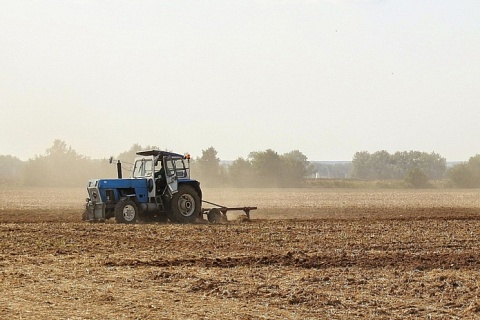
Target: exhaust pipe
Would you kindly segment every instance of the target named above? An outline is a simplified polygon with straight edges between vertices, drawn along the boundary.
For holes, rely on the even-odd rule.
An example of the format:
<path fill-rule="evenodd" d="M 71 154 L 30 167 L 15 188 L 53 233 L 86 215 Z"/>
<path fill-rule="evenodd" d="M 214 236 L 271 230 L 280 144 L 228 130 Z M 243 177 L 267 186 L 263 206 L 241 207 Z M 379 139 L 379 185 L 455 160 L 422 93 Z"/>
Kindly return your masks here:
<path fill-rule="evenodd" d="M 117 171 L 118 179 L 122 179 L 122 169 L 120 160 L 118 160 L 117 163 Z"/>
<path fill-rule="evenodd" d="M 118 179 L 122 179 L 122 169 L 120 160 L 117 160 L 117 173 Z M 109 163 L 112 164 L 113 162 L 113 157 L 112 155 L 109 159 Z"/>

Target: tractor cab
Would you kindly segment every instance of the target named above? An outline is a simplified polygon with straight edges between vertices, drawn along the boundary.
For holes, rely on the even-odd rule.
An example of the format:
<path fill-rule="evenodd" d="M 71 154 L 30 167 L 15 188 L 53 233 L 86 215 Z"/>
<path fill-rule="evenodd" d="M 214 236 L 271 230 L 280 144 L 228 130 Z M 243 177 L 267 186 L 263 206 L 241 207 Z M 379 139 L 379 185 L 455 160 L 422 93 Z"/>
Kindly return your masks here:
<path fill-rule="evenodd" d="M 150 195 L 153 196 L 165 193 L 167 186 L 171 195 L 178 191 L 178 184 L 179 180 L 190 180 L 190 169 L 189 165 L 190 155 L 185 155 L 187 156 L 160 150 L 148 150 L 138 152 L 133 167 L 132 174 L 132 178 L 148 179 Z"/>

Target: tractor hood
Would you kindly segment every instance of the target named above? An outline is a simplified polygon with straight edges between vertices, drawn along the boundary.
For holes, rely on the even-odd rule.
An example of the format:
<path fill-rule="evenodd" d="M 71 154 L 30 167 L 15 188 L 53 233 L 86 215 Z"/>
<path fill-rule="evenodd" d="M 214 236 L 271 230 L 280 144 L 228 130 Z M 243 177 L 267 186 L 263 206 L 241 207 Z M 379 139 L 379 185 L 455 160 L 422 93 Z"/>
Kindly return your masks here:
<path fill-rule="evenodd" d="M 95 198 L 93 193 L 95 193 L 101 197 L 101 202 L 105 202 L 109 200 L 107 194 L 107 190 L 112 190 L 114 193 L 114 198 L 117 199 L 122 196 L 131 196 L 135 195 L 139 202 L 146 202 L 148 198 L 148 189 L 153 186 L 153 180 L 145 178 L 131 178 L 127 179 L 94 179 L 89 181 L 87 189 L 91 198 Z"/>

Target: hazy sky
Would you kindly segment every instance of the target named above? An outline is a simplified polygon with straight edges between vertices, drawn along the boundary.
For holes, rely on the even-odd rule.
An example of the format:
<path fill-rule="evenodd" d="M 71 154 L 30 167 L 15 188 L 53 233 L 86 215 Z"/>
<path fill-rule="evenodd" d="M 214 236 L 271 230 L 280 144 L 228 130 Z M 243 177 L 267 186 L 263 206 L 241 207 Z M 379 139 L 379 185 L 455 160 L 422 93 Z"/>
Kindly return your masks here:
<path fill-rule="evenodd" d="M 282 0 L 102 1 L 72 0 L 44 1 L 0 0 L 0 155 L 13 155 L 25 160 L 45 153 L 55 139 L 63 140 L 79 153 L 95 158 L 105 158 L 127 150 L 135 143 L 158 146 L 181 153 L 190 152 L 193 157 L 201 156 L 202 151 L 213 145 L 222 161 L 248 156 L 249 152 L 272 149 L 281 154 L 298 149 L 311 160 L 350 160 L 356 151 L 394 151 L 415 150 L 439 153 L 449 161 L 464 160 L 480 152 L 480 1 L 394 0 Z"/>

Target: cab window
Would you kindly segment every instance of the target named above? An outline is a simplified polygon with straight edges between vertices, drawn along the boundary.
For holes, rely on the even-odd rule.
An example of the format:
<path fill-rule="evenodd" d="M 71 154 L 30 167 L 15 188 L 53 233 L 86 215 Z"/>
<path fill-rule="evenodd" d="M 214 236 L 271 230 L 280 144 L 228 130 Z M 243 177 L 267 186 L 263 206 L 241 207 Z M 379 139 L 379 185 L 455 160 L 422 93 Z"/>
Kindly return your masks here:
<path fill-rule="evenodd" d="M 185 165 L 183 159 L 177 159 L 175 162 L 176 172 L 178 177 L 181 178 L 186 178 L 187 176 Z"/>
<path fill-rule="evenodd" d="M 169 176 L 169 177 L 174 175 L 175 173 L 175 165 L 174 160 L 173 162 L 171 158 L 165 161 L 166 169 L 166 175 Z"/>
<path fill-rule="evenodd" d="M 152 176 L 153 164 L 152 160 L 148 159 L 142 159 L 136 161 L 134 166 L 133 175 L 134 178 Z"/>

